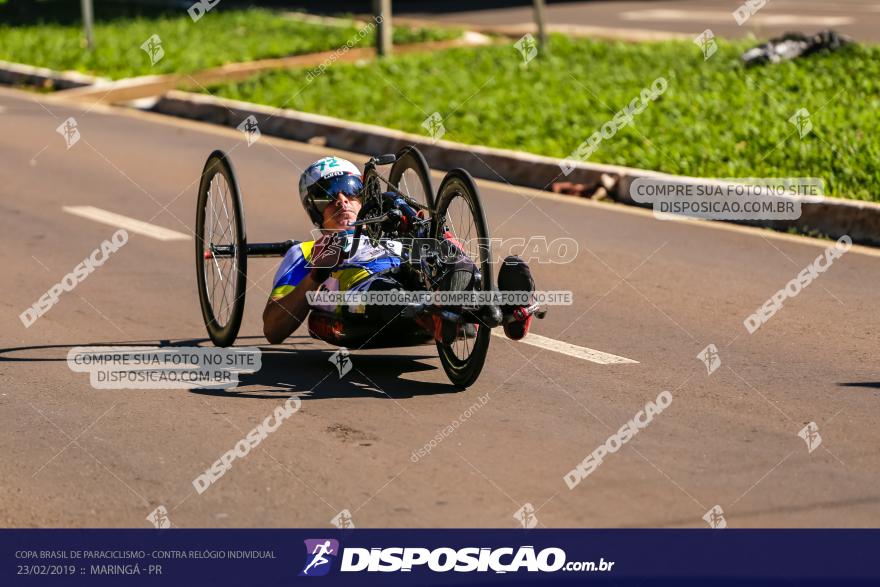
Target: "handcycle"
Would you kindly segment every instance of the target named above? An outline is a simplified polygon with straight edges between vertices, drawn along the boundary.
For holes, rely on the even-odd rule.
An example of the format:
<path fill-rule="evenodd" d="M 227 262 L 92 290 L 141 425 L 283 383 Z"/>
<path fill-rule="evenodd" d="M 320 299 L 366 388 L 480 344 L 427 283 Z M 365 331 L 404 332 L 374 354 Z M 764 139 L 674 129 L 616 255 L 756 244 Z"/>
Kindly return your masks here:
<path fill-rule="evenodd" d="M 427 163 L 416 147 L 408 146 L 396 153 L 371 157 L 364 166 L 362 207 L 353 226 L 355 230 L 350 256 L 355 254 L 363 236 L 375 245 L 387 241 L 401 242 L 401 269 L 405 274 L 405 281 L 425 290 L 436 290 L 451 252 L 468 256 L 476 267 L 466 291 L 475 293 L 494 291 L 490 242 L 486 220 L 475 181 L 465 169 L 454 169 L 445 175 L 435 196 Z M 249 243 L 246 234 L 244 210 L 239 186 L 229 157 L 219 149 L 209 155 L 202 172 L 198 195 L 196 221 L 196 272 L 202 316 L 209 336 L 215 345 L 224 347 L 234 344 L 241 325 L 247 288 L 247 266 L 249 257 L 282 257 L 297 241 Z M 444 371 L 455 386 L 466 387 L 475 382 L 483 367 L 490 342 L 490 330 L 506 319 L 525 320 L 531 313 L 543 318 L 544 310 L 535 304 L 519 308 L 513 317 L 504 318 L 499 307 L 491 302 L 448 306 L 434 304 L 409 304 L 402 313 L 405 319 L 437 315 L 444 324 L 454 325 L 455 336 L 435 342 Z M 313 308 L 308 316 L 309 335 L 339 347 L 367 348 L 409 346 L 434 341 L 434 336 L 424 329 L 414 328 L 411 320 L 396 321 L 403 325 L 396 328 L 378 328 L 356 316 L 347 316 Z M 427 241 L 446 246 L 416 250 Z M 387 178 L 378 169 L 391 165 Z"/>

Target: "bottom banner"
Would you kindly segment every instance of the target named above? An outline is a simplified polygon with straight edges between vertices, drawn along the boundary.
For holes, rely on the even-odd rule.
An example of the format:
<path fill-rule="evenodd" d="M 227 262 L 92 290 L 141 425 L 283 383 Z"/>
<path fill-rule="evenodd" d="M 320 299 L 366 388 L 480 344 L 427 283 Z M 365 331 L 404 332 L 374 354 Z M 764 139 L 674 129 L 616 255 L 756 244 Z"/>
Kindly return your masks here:
<path fill-rule="evenodd" d="M 236 586 L 309 584 L 320 585 L 441 585 L 490 584 L 545 585 L 553 582 L 674 585 L 689 584 L 880 584 L 877 555 L 880 550 L 880 530 L 867 530 L 333 530 L 323 529 L 301 530 L 136 530 L 0 529 L 1 585 L 187 585 Z"/>

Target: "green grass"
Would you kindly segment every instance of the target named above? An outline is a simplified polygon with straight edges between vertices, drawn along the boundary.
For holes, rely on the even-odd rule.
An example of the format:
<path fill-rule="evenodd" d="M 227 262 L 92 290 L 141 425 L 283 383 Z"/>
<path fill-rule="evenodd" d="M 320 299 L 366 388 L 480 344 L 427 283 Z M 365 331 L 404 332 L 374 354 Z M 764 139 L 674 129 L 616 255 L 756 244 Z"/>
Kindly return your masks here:
<path fill-rule="evenodd" d="M 303 23 L 268 10 L 257 9 L 226 11 L 217 8 L 206 14 L 195 23 L 182 8 L 177 14 L 154 17 L 123 18 L 95 23 L 96 48 L 92 53 L 83 49 L 81 28 L 74 24 L 41 23 L 22 26 L 0 25 L 0 59 L 46 67 L 58 70 L 74 70 L 114 78 L 163 73 L 187 73 L 227 63 L 332 50 L 359 39 L 358 44 L 364 46 L 373 43 L 375 26 L 362 36 L 357 33 L 365 25 L 354 23 L 349 27 L 329 26 Z M 394 42 L 405 43 L 456 37 L 460 32 L 403 28 L 395 30 Z M 155 33 L 160 37 L 165 56 L 153 66 L 141 45 Z"/>
<path fill-rule="evenodd" d="M 837 53 L 816 55 L 783 64 L 747 69 L 738 64 L 738 55 L 755 41 L 719 42 L 718 52 L 705 62 L 699 48 L 691 42 L 631 43 L 577 40 L 554 36 L 550 51 L 525 66 L 512 45 L 451 50 L 428 55 L 406 55 L 379 63 L 335 64 L 302 91 L 307 71 L 269 72 L 242 83 L 209 89 L 220 96 L 291 108 L 425 134 L 422 122 L 435 110 L 443 116 L 445 139 L 565 158 L 660 75 L 669 81 L 666 92 L 612 138 L 604 140 L 589 160 L 695 176 L 734 177 L 823 177 L 827 195 L 880 201 L 880 59 L 880 47 L 850 47 Z M 813 130 L 801 140 L 789 118 L 802 107 L 810 111 Z"/>

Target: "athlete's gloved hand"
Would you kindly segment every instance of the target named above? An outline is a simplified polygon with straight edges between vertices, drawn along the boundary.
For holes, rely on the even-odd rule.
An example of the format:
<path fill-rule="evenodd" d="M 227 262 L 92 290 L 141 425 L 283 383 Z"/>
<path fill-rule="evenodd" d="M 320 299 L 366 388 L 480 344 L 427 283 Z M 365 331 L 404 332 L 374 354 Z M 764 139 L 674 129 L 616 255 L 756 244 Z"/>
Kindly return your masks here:
<path fill-rule="evenodd" d="M 314 279 L 319 283 L 325 281 L 336 268 L 342 263 L 344 256 L 344 248 L 347 236 L 344 231 L 339 231 L 325 234 L 319 239 L 314 244 L 310 261 L 312 267 L 311 274 Z"/>

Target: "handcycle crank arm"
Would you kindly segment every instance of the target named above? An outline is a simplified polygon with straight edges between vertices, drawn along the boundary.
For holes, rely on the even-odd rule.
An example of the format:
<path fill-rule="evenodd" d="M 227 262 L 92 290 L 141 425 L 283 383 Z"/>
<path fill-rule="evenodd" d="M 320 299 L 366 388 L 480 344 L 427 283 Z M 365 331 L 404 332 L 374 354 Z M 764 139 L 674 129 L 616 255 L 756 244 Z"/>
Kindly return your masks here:
<path fill-rule="evenodd" d="M 492 328 L 501 325 L 503 320 L 501 310 L 496 306 L 492 305 L 490 306 L 484 306 L 475 310 L 468 309 L 464 309 L 461 314 L 461 320 L 464 322 L 478 323 L 487 327 Z"/>
<path fill-rule="evenodd" d="M 546 316 L 546 309 L 542 308 L 539 304 L 535 303 L 527 307 L 516 308 L 512 314 L 505 318 L 506 323 L 518 322 L 523 322 L 530 316 L 535 315 L 537 318 L 542 319 Z"/>
<path fill-rule="evenodd" d="M 497 306 L 485 306 L 475 309 L 464 309 L 459 313 L 439 307 L 423 304 L 418 304 L 407 307 L 401 315 L 406 318 L 413 318 L 420 315 L 436 315 L 447 321 L 455 323 L 473 323 L 482 325 L 491 328 L 501 325 L 503 320 L 501 312 Z"/>

